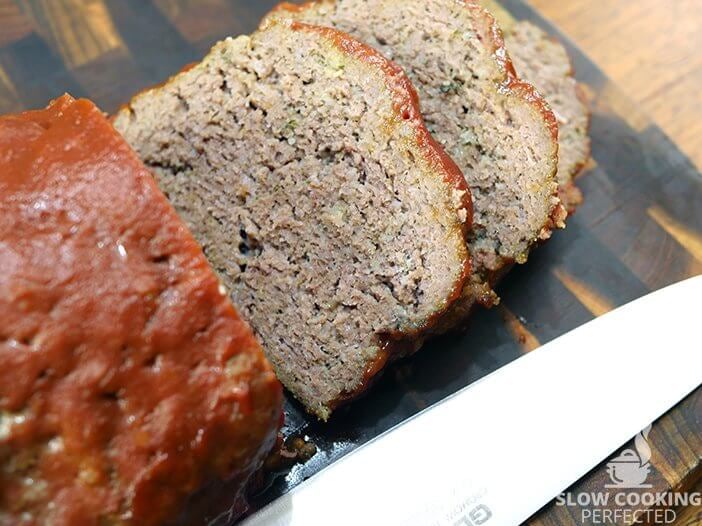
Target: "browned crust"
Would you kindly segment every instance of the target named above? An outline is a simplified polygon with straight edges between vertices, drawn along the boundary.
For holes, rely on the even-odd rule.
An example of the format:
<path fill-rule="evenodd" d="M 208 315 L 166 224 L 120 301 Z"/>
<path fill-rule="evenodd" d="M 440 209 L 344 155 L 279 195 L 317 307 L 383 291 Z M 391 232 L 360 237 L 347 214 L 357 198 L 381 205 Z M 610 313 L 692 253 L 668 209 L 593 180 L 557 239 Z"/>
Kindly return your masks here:
<path fill-rule="evenodd" d="M 473 0 L 462 0 L 465 6 L 474 11 L 476 20 L 484 21 L 483 33 L 490 45 L 493 56 L 504 73 L 503 81 L 500 85 L 500 90 L 521 98 L 531 105 L 543 118 L 552 138 L 555 153 L 558 147 L 558 125 L 555 116 L 544 99 L 532 85 L 519 79 L 506 49 L 501 31 L 492 15 Z M 369 365 L 362 383 L 350 393 L 345 393 L 329 406 L 331 410 L 362 394 L 389 363 L 414 352 L 419 348 L 421 341 L 398 338 L 399 334 L 385 339 L 376 358 Z M 560 200 L 557 188 L 553 193 L 554 203 L 548 222 L 540 234 L 540 240 L 549 238 L 553 229 L 563 227 L 567 213 Z M 284 2 L 275 7 L 264 20 L 263 24 L 269 23 L 272 15 L 281 11 L 299 13 L 322 3 L 333 4 L 333 0 L 314 0 L 299 4 Z M 447 309 L 437 314 L 424 329 L 430 333 L 437 328 L 441 330 L 456 328 L 462 319 L 453 324 L 446 324 L 446 315 L 451 311 Z M 494 286 L 515 262 L 505 259 L 502 267 L 485 277 L 489 285 Z M 484 296 L 476 297 L 474 302 L 490 308 L 496 301 L 495 295 Z M 409 81 L 405 80 L 412 94 L 414 111 L 420 112 L 416 101 L 417 95 Z M 384 67 L 391 68 L 390 75 L 394 76 L 399 67 L 383 59 Z M 451 303 L 459 301 L 463 291 L 462 286 L 451 299 Z M 558 163 L 554 162 L 551 176 L 555 178 Z M 422 124 L 421 129 L 434 142 Z M 378 52 L 371 50 L 374 56 L 379 56 Z M 348 36 L 344 36 L 344 40 L 351 40 Z M 416 117 L 421 121 L 421 113 Z"/>
<path fill-rule="evenodd" d="M 344 393 L 327 406 L 333 411 L 360 396 L 372 386 L 382 375 L 387 366 L 402 358 L 414 354 L 424 342 L 424 338 L 418 339 L 405 339 L 401 340 L 383 339 L 377 355 L 368 365 L 362 381 L 357 388 L 348 393 Z M 515 262 L 511 261 L 489 276 L 489 287 L 494 288 L 514 266 Z M 478 305 L 490 308 L 500 303 L 498 297 L 492 294 L 484 297 L 482 302 L 477 300 L 470 305 L 466 318 L 470 317 Z M 444 327 L 440 324 L 446 320 L 440 318 L 437 325 L 441 327 L 440 332 L 458 333 L 464 330 L 465 326 L 459 323 L 448 324 Z M 431 332 L 424 337 L 426 338 L 436 333 Z"/>
<path fill-rule="evenodd" d="M 483 35 L 490 44 L 494 59 L 504 73 L 503 81 L 500 85 L 500 90 L 522 99 L 531 105 L 543 118 L 552 138 L 556 160 L 558 149 L 558 124 L 555 116 L 546 101 L 531 84 L 519 79 L 505 45 L 502 32 L 494 16 L 488 11 L 476 0 L 462 0 L 465 6 L 473 12 L 475 20 L 484 22 Z M 552 230 L 565 227 L 565 220 L 568 214 L 560 199 L 558 189 L 552 194 L 555 199 L 548 221 L 538 236 L 541 241 L 549 238 Z M 558 162 L 554 162 L 553 171 L 551 175 L 555 180 Z"/>
<path fill-rule="evenodd" d="M 546 101 L 531 84 L 519 79 L 504 42 L 502 31 L 493 15 L 476 0 L 459 0 L 474 13 L 474 18 L 479 21 L 483 21 L 483 36 L 490 44 L 492 53 L 495 60 L 504 73 L 503 81 L 500 85 L 500 90 L 522 99 L 531 105 L 543 118 L 551 136 L 555 151 L 554 160 L 557 160 L 558 142 L 558 122 Z M 548 221 L 541 230 L 537 242 L 542 242 L 550 238 L 552 231 L 556 229 L 564 228 L 568 213 L 561 200 L 557 186 L 552 195 L 554 202 Z M 504 258 L 501 267 L 488 273 L 485 281 L 493 288 L 516 262 L 510 258 Z M 487 308 L 493 307 L 500 300 L 490 295 L 483 295 L 475 298 L 475 302 Z M 554 162 L 551 177 L 556 180 L 557 162 Z M 444 326 L 445 331 L 453 328 L 453 324 Z"/>
<path fill-rule="evenodd" d="M 500 86 L 501 90 L 509 92 L 527 101 L 543 116 L 547 126 L 556 145 L 558 144 L 558 126 L 556 118 L 547 103 L 532 85 L 519 79 L 506 49 L 501 31 L 494 17 L 475 0 L 460 0 L 470 9 L 483 16 L 486 21 L 487 29 L 484 34 L 492 44 L 491 49 L 496 62 L 504 72 L 504 80 Z M 335 0 L 311 0 L 300 4 L 296 4 L 289 2 L 283 2 L 275 6 L 264 19 L 262 23 L 263 27 L 270 22 L 270 16 L 283 10 L 292 13 L 300 13 L 308 9 L 324 3 L 333 4 Z M 345 39 L 365 48 L 371 51 L 374 56 L 379 57 L 384 68 L 391 76 L 399 74 L 405 76 L 402 69 L 393 62 L 387 60 L 378 52 L 369 46 L 353 39 L 344 33 L 337 30 L 331 30 L 346 36 Z M 419 119 L 421 120 L 418 97 L 414 88 L 410 81 L 405 77 L 405 84 L 412 94 L 413 102 L 412 106 L 419 112 Z M 439 147 L 444 157 L 448 158 L 450 164 L 454 166 L 460 175 L 460 170 L 450 158 Z M 425 134 L 433 141 L 428 131 L 424 129 Z"/>
<path fill-rule="evenodd" d="M 400 66 L 386 58 L 375 49 L 353 38 L 346 33 L 333 28 L 312 25 L 293 20 L 290 25 L 291 29 L 321 34 L 350 56 L 378 67 L 386 74 L 387 85 L 393 93 L 395 110 L 400 117 L 413 125 L 419 146 L 427 161 L 432 168 L 445 174 L 444 181 L 455 190 L 462 192 L 461 206 L 466 209 L 467 217 L 462 226 L 462 237 L 472 228 L 473 210 L 472 200 L 469 188 L 461 171 L 455 163 L 435 140 L 426 127 L 421 113 L 418 95 L 413 85 Z M 436 312 L 420 327 L 412 331 L 400 331 L 388 334 L 390 338 L 397 339 L 420 335 L 435 324 L 437 320 L 460 295 L 464 284 L 471 272 L 471 262 L 466 246 L 466 258 L 460 277 L 455 284 L 443 310 Z"/>
<path fill-rule="evenodd" d="M 578 101 L 582 104 L 586 111 L 586 117 L 587 119 L 585 133 L 587 140 L 586 154 L 582 158 L 571 170 L 569 174 L 570 181 L 559 188 L 559 196 L 567 211 L 569 216 L 574 214 L 577 209 L 582 203 L 584 199 L 581 190 L 575 185 L 574 180 L 581 175 L 591 155 L 591 142 L 589 137 L 592 117 L 589 104 L 585 92 L 581 83 L 576 82 L 576 94 Z M 567 76 L 574 79 L 576 73 L 573 62 L 569 54 L 565 52 L 569 67 Z M 545 34 L 545 38 L 550 41 L 561 46 L 563 44 L 553 35 Z"/>
<path fill-rule="evenodd" d="M 429 165 L 444 174 L 444 181 L 453 189 L 462 193 L 461 205 L 466 211 L 466 220 L 460 224 L 463 238 L 472 229 L 473 207 L 471 194 L 462 172 L 452 159 L 435 140 L 426 127 L 421 113 L 419 99 L 416 90 L 400 66 L 386 58 L 373 48 L 353 38 L 348 34 L 333 28 L 317 26 L 297 21 L 281 22 L 265 18 L 261 28 L 269 24 L 283 23 L 289 26 L 291 30 L 320 34 L 342 50 L 355 58 L 380 68 L 386 75 L 387 85 L 393 93 L 395 111 L 406 121 L 413 125 L 419 147 Z M 386 336 L 396 339 L 418 336 L 434 326 L 446 310 L 460 297 L 463 286 L 472 272 L 472 263 L 466 245 L 466 256 L 461 273 L 454 285 L 444 307 L 431 315 L 423 325 L 412 330 L 398 331 Z M 131 101 L 145 93 L 161 89 L 172 82 L 181 74 L 185 73 L 198 64 L 193 63 L 185 66 L 180 72 L 163 82 L 139 92 L 113 116 L 112 121 L 122 111 L 131 111 Z M 313 1 L 300 5 L 285 2 L 275 7 L 274 11 L 280 10 L 299 11 L 312 6 L 317 2 Z"/>
<path fill-rule="evenodd" d="M 387 59 L 375 49 L 353 38 L 348 34 L 333 28 L 317 26 L 298 21 L 291 21 L 290 28 L 295 31 L 303 31 L 320 34 L 332 42 L 339 48 L 350 56 L 379 68 L 386 74 L 387 85 L 393 93 L 395 110 L 402 119 L 412 124 L 415 130 L 417 140 L 428 164 L 434 169 L 445 173 L 444 181 L 454 189 L 462 193 L 461 206 L 467 210 L 467 217 L 462 226 L 464 233 L 472 228 L 473 208 L 470 190 L 460 169 L 431 135 L 424 124 L 417 92 L 402 68 L 395 63 Z"/>
<path fill-rule="evenodd" d="M 483 35 L 489 37 L 493 57 L 504 73 L 504 79 L 500 86 L 504 91 L 508 91 L 530 103 L 543 117 L 554 141 L 557 145 L 558 137 L 558 123 L 548 104 L 532 85 L 520 79 L 517 74 L 504 42 L 502 31 L 493 15 L 479 4 L 478 0 L 462 0 L 466 7 L 475 13 L 475 20 L 483 19 L 485 23 Z"/>
<path fill-rule="evenodd" d="M 419 349 L 423 343 L 423 339 L 416 339 L 394 340 L 384 339 L 380 345 L 377 355 L 368 365 L 361 382 L 356 388 L 349 392 L 342 393 L 338 398 L 327 404 L 327 406 L 331 412 L 364 394 L 382 375 L 387 366 L 403 357 L 411 355 Z"/>
<path fill-rule="evenodd" d="M 416 135 L 419 146 L 430 166 L 444 173 L 444 181 L 456 190 L 463 192 L 462 204 L 468 214 L 464 224 L 462 233 L 463 237 L 472 226 L 473 208 L 469 189 L 461 170 L 434 139 L 426 127 L 421 113 L 418 96 L 414 87 L 400 66 L 386 58 L 375 49 L 353 38 L 346 33 L 333 28 L 312 25 L 297 21 L 290 21 L 291 29 L 311 32 L 321 34 L 349 55 L 378 67 L 386 74 L 388 87 L 393 91 L 395 109 L 402 119 L 411 123 L 416 131 Z M 357 397 L 367 389 L 388 363 L 416 351 L 421 344 L 423 336 L 435 326 L 454 302 L 460 298 L 465 283 L 471 272 L 471 259 L 467 256 L 459 279 L 455 283 L 444 307 L 433 313 L 423 325 L 410 331 L 396 331 L 381 335 L 378 354 L 369 363 L 359 386 L 350 392 L 342 393 L 337 399 L 325 405 L 332 411 L 340 405 Z M 274 9 L 301 9 L 314 5 L 314 1 L 300 6 L 287 3 L 281 4 Z"/>
<path fill-rule="evenodd" d="M 489 43 L 489 48 L 495 61 L 503 72 L 503 79 L 499 86 L 500 91 L 526 101 L 541 115 L 551 136 L 554 150 L 554 159 L 551 177 L 556 181 L 558 141 L 558 126 L 557 121 L 547 102 L 532 85 L 519 79 L 505 46 L 502 32 L 492 14 L 481 6 L 477 0 L 457 0 L 473 12 L 473 17 L 479 24 L 484 41 Z M 553 205 L 547 221 L 535 241 L 544 241 L 550 238 L 552 231 L 556 229 L 564 228 L 568 213 L 561 200 L 557 185 L 552 195 Z M 321 4 L 333 5 L 336 0 L 313 0 L 300 4 L 286 2 L 276 5 L 264 19 L 263 26 L 274 20 L 274 15 L 282 10 L 297 15 L 305 10 Z M 488 297 L 484 295 L 474 299 L 485 307 L 491 307 L 495 302 L 494 296 Z M 493 274 L 501 276 L 501 268 L 485 276 L 488 285 L 493 281 Z M 429 328 L 437 326 L 447 328 L 440 320 L 435 320 Z M 503 266 L 511 266 L 515 261 L 508 259 L 503 259 Z"/>

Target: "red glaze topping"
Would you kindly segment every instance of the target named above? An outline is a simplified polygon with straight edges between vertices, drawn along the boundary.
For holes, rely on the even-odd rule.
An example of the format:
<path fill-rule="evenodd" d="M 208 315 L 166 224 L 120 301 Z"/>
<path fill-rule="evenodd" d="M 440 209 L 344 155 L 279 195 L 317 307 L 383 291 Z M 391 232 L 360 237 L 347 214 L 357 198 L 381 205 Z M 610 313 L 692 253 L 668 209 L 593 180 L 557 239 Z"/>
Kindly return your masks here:
<path fill-rule="evenodd" d="M 63 96 L 44 110 L 0 118 L 0 522 L 32 524 L 72 525 L 126 523 L 144 525 L 158 524 L 178 514 L 186 497 L 209 480 L 233 476 L 244 483 L 275 442 L 281 411 L 281 389 L 249 327 L 238 317 L 199 248 L 137 157 L 92 103 Z"/>

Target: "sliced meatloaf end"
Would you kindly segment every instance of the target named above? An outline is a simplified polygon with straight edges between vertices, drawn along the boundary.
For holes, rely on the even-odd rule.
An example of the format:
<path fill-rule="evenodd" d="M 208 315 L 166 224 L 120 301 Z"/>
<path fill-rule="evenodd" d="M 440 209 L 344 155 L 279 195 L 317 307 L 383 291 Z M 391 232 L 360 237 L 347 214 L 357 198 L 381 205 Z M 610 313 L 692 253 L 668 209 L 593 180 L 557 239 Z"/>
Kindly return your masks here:
<path fill-rule="evenodd" d="M 437 0 L 321 0 L 302 5 L 282 4 L 264 19 L 262 27 L 274 20 L 287 18 L 336 27 L 369 44 L 403 67 L 418 91 L 423 116 L 429 129 L 464 173 L 472 194 L 474 207 L 473 229 L 469 235 L 469 246 L 473 260 L 474 271 L 459 300 L 434 330 L 440 331 L 462 323 L 476 301 L 488 305 L 497 301 L 491 285 L 513 262 L 524 263 L 530 249 L 537 241 L 547 239 L 554 228 L 563 227 L 566 214 L 560 202 L 556 179 L 557 153 L 557 124 L 554 116 L 543 99 L 530 84 L 518 80 L 504 47 L 501 34 L 492 16 L 475 1 Z"/>
<path fill-rule="evenodd" d="M 0 117 L 0 343 L 0 524 L 105 525 L 159 525 L 178 516 L 187 497 L 200 487 L 220 479 L 235 479 L 239 484 L 231 486 L 234 499 L 275 442 L 282 412 L 282 389 L 248 325 L 236 313 L 198 245 L 155 184 L 152 176 L 92 102 L 63 96 L 44 110 Z"/>
<path fill-rule="evenodd" d="M 590 154 L 590 142 L 588 134 L 589 122 L 589 110 L 582 94 L 582 90 L 575 79 L 571 62 L 565 49 L 561 43 L 550 37 L 542 30 L 528 21 L 520 21 L 511 25 L 505 36 L 505 43 L 514 63 L 517 73 L 535 86 L 551 106 L 559 126 L 559 149 L 558 178 L 561 199 L 571 214 L 582 201 L 582 194 L 573 181 L 587 161 Z"/>
<path fill-rule="evenodd" d="M 260 337 L 281 381 L 311 412 L 326 420 L 338 402 L 357 395 L 386 361 L 391 350 L 406 352 L 417 347 L 403 340 L 420 337 L 456 299 L 470 270 L 465 237 L 472 215 L 469 193 L 461 173 L 430 137 L 419 115 L 415 93 L 402 71 L 368 47 L 335 30 L 282 21 L 254 34 L 220 42 L 200 64 L 170 80 L 165 86 L 139 95 L 115 117 L 115 125 L 156 174 L 159 184 L 192 229 L 233 298 Z"/>

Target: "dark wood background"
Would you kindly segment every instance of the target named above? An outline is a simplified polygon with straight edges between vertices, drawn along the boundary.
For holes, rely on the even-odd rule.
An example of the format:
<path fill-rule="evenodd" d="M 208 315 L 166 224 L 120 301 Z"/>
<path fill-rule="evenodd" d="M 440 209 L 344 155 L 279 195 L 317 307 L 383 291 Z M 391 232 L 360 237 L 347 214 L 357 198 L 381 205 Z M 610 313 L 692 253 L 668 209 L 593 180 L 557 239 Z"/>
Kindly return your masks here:
<path fill-rule="evenodd" d="M 394 366 L 368 396 L 339 413 L 327 426 L 308 418 L 294 402 L 287 405 L 287 433 L 309 435 L 320 449 L 309 463 L 295 468 L 287 477 L 278 479 L 256 502 L 262 505 L 366 441 L 431 404 L 549 340 L 643 294 L 702 272 L 702 176 L 676 145 L 579 50 L 568 44 L 580 80 L 587 84 L 593 110 L 593 160 L 580 184 L 587 200 L 563 232 L 533 254 L 528 264 L 513 271 L 501 285 L 503 303 L 498 309 L 477 313 L 465 334 L 437 339 L 415 356 Z M 136 91 L 160 81 L 203 54 L 218 38 L 250 31 L 276 0 L 0 0 L 0 113 L 40 107 L 63 92 L 91 98 L 109 113 Z M 649 438 L 653 447 L 653 482 L 655 491 L 673 491 L 694 487 L 702 477 L 702 392 L 700 388 L 654 424 Z M 530 521 L 535 524 L 581 524 L 580 508 L 548 505 Z M 530 8 L 515 0 L 504 0 L 510 16 L 531 19 L 555 35 L 564 37 Z M 570 489 L 600 491 L 608 479 L 603 463 Z M 679 510 L 679 525 L 700 524 L 699 509 Z M 609 373 L 602 371 L 602 378 L 593 378 L 592 389 L 606 389 Z M 644 380 L 642 388 L 656 383 L 656 377 Z"/>

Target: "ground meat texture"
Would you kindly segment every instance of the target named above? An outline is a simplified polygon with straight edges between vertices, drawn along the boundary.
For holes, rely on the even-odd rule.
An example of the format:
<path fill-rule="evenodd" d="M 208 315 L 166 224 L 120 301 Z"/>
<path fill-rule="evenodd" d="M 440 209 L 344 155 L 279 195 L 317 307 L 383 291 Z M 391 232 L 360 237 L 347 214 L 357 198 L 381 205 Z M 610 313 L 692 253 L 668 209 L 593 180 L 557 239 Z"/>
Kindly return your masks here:
<path fill-rule="evenodd" d="M 511 25 L 505 34 L 505 43 L 519 75 L 533 84 L 545 98 L 551 107 L 557 120 L 559 128 L 559 150 L 558 177 L 560 197 L 569 212 L 573 212 L 582 201 L 582 195 L 573 181 L 587 161 L 590 153 L 590 142 L 588 134 L 589 120 L 589 111 L 579 86 L 574 78 L 572 65 L 565 49 L 561 43 L 550 37 L 541 29 L 527 21 L 521 21 Z"/>
<path fill-rule="evenodd" d="M 261 338 L 280 379 L 308 410 L 325 420 L 339 403 L 359 393 L 386 361 L 389 350 L 416 348 L 391 342 L 421 336 L 459 295 L 470 265 L 464 236 L 472 216 L 469 194 L 462 174 L 430 137 L 422 123 L 413 90 L 401 70 L 374 51 L 338 31 L 294 23 L 273 23 L 264 31 L 219 43 L 202 62 L 159 88 L 140 95 L 115 117 L 115 125 L 156 174 L 159 184 L 191 228 L 235 301 Z"/>
<path fill-rule="evenodd" d="M 423 115 L 429 129 L 463 171 L 471 191 L 474 203 L 474 227 L 468 238 L 475 271 L 460 300 L 442 320 L 439 331 L 463 322 L 476 300 L 491 305 L 497 299 L 490 285 L 514 262 L 524 263 L 534 243 L 549 237 L 553 228 L 564 226 L 565 212 L 558 197 L 556 177 L 557 153 L 557 126 L 553 113 L 532 86 L 517 79 L 503 45 L 501 34 L 492 16 L 473 0 L 322 0 L 301 5 L 282 4 L 264 20 L 263 26 L 273 19 L 291 18 L 338 28 L 376 48 L 403 67 L 418 91 Z"/>
<path fill-rule="evenodd" d="M 93 103 L 64 96 L 44 110 L 0 118 L 0 525 L 159 525 L 179 514 L 188 495 L 212 480 L 234 477 L 241 481 L 234 494 L 260 465 L 275 440 L 281 414 L 282 390 L 248 325 L 237 315 L 193 238 L 157 188 L 150 174 Z"/>

